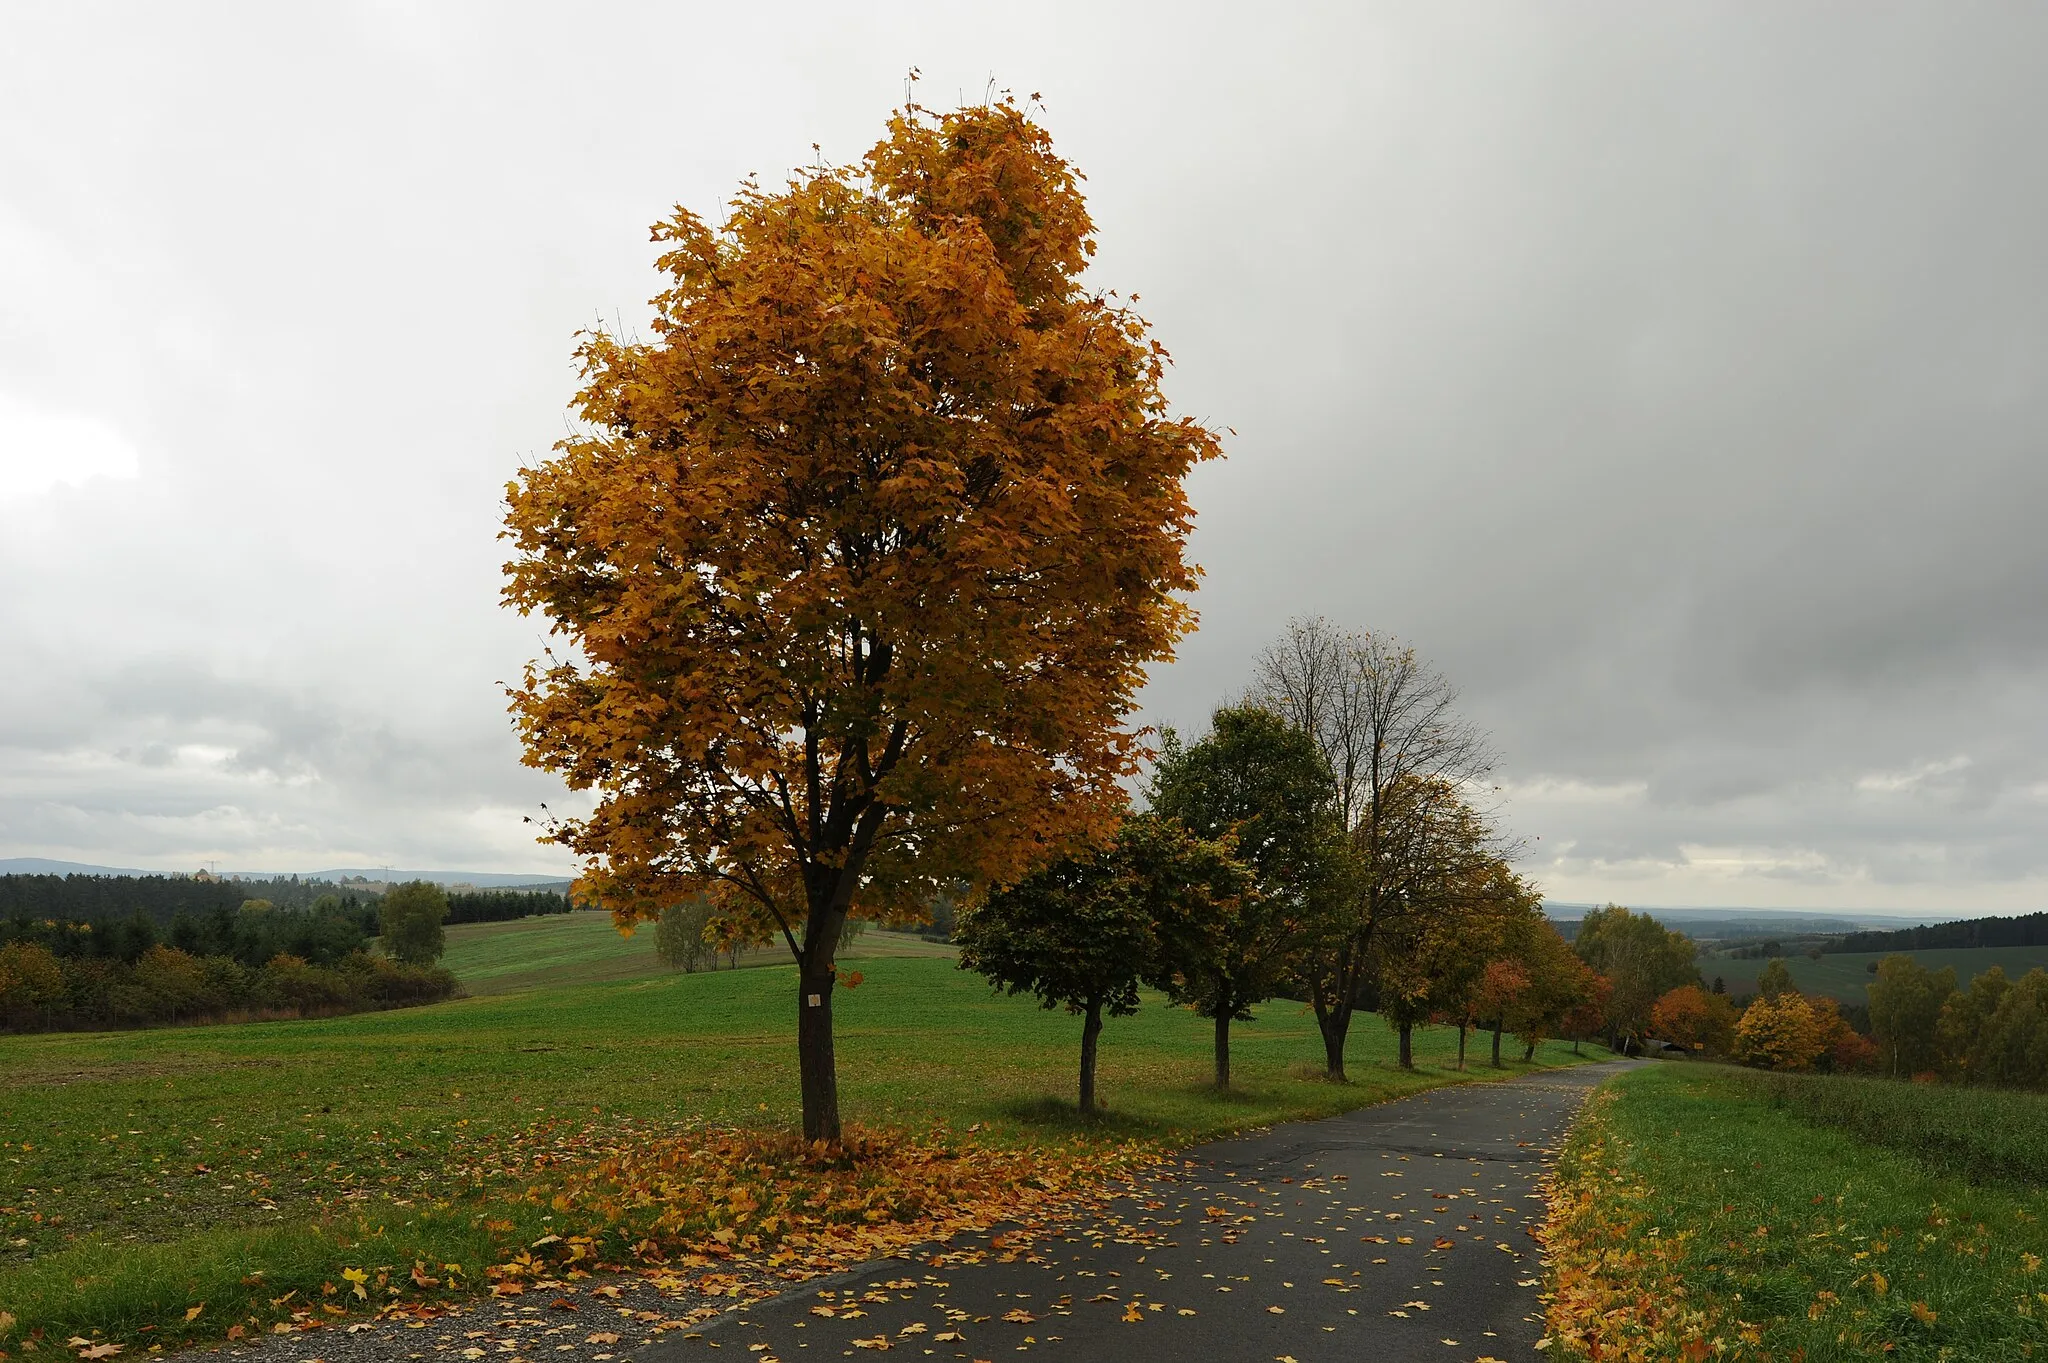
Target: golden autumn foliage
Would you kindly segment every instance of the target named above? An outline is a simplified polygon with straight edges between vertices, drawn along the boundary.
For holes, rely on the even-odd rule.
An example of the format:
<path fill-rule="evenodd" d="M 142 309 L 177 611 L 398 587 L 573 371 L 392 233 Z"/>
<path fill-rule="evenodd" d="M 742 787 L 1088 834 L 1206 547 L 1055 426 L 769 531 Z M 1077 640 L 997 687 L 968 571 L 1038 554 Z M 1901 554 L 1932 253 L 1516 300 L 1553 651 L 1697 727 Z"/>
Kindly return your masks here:
<path fill-rule="evenodd" d="M 591 815 L 554 826 L 551 837 L 585 857 L 584 886 L 626 924 L 703 893 L 722 916 L 783 937 L 800 964 L 799 1013 L 808 1136 L 836 1135 L 828 1016 L 834 945 L 846 915 L 914 917 L 941 886 L 1013 881 L 1067 846 L 1108 836 L 1140 747 L 1124 724 L 1144 674 L 1191 625 L 1184 474 L 1220 450 L 1208 429 L 1169 415 L 1161 384 L 1166 355 L 1130 307 L 1080 281 L 1095 244 L 1077 176 L 1023 111 L 1007 101 L 938 116 L 907 107 L 861 163 L 803 170 L 777 192 L 746 185 L 719 228 L 682 209 L 653 230 L 666 280 L 647 342 L 594 333 L 581 344 L 580 429 L 508 489 L 509 602 L 546 615 L 574 652 L 531 667 L 511 698 L 528 760 L 597 795 Z"/>
<path fill-rule="evenodd" d="M 1725 994 L 1710 993 L 1696 985 L 1684 985 L 1669 991 L 1658 999 L 1651 1011 L 1650 1028 L 1657 1037 L 1691 1049 L 1723 1054 L 1730 1049 L 1737 1019 L 1734 1007 Z"/>
<path fill-rule="evenodd" d="M 574 1164 L 529 1187 L 528 1198 L 545 1204 L 562 1220 L 587 1230 L 512 1257 L 489 1272 L 497 1282 L 549 1276 L 570 1262 L 600 1259 L 608 1246 L 631 1242 L 635 1262 L 691 1268 L 730 1263 L 794 1280 L 843 1270 L 926 1243 L 1004 1224 L 1004 1244 L 1027 1244 L 1040 1227 L 1083 1215 L 1110 1198 L 1123 1181 L 1158 1162 L 1158 1152 L 1133 1142 L 1018 1149 L 948 1132 L 861 1131 L 850 1128 L 838 1144 L 808 1143 L 792 1135 L 738 1130 L 682 1130 L 660 1138 L 621 1140 L 594 1159 Z"/>
<path fill-rule="evenodd" d="M 1829 1050 L 1835 1033 L 1828 1021 L 1840 1022 L 1832 1007 L 1822 1010 L 1798 993 L 1786 992 L 1773 997 L 1758 995 L 1735 1025 L 1734 1055 L 1744 1064 L 1766 1069 L 1797 1071 L 1811 1069 Z"/>

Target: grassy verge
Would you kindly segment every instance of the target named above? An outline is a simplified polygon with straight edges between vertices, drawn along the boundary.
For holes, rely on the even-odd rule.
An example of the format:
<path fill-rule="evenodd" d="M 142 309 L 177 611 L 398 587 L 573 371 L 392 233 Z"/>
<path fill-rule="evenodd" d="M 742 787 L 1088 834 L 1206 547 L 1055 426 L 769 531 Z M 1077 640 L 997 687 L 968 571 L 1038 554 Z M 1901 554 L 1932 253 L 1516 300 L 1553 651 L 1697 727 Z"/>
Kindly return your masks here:
<path fill-rule="evenodd" d="M 1673 1064 L 1635 1071 L 1603 1087 L 1590 1101 L 1561 1157 L 1551 1216 L 1553 1358 L 1647 1359 L 1776 1358 L 1816 1363 L 1876 1357 L 1994 1361 L 2038 1357 L 2048 1345 L 2048 1229 L 2037 1184 L 2000 1179 L 1972 1182 L 1802 1116 L 1746 1074 L 1711 1067 Z M 1917 1107 L 1920 1128 L 1939 1120 L 1954 1091 L 1903 1087 L 1884 1100 Z M 1816 1100 L 1814 1113 L 1849 1110 Z"/>
<path fill-rule="evenodd" d="M 1807 1074 L 1784 1074 L 1744 1070 L 1732 1072 L 1751 1095 L 1810 1124 L 1838 1128 L 1864 1142 L 1902 1152 L 1927 1169 L 1975 1181 L 2006 1181 L 2039 1187 L 2048 1185 L 2048 1094 L 1954 1086 L 1934 1088 L 1874 1078 Z"/>
<path fill-rule="evenodd" d="M 431 1007 L 319 1021 L 0 1039 L 0 1308 L 16 1318 L 0 1335 L 2 1351 L 31 1331 L 170 1343 L 269 1325 L 311 1305 L 318 1318 L 363 1308 L 350 1272 L 366 1275 L 369 1300 L 475 1286 L 485 1268 L 543 1235 L 588 1228 L 558 1226 L 545 1187 L 558 1175 L 689 1126 L 785 1127 L 795 1114 L 792 972 L 783 967 L 658 977 L 476 997 Z M 1100 1081 L 1112 1113 L 1103 1124 L 1077 1124 L 1069 1102 L 1079 1034 L 1074 1019 L 993 994 L 946 959 L 863 959 L 864 984 L 837 999 L 843 1110 L 866 1127 L 974 1134 L 977 1144 L 1169 1147 L 1275 1119 L 1325 1115 L 1460 1078 L 1448 1069 L 1455 1034 L 1424 1034 L 1416 1073 L 1394 1070 L 1392 1034 L 1369 1017 L 1354 1032 L 1351 1086 L 1321 1083 L 1314 1021 L 1295 1005 L 1277 1003 L 1234 1033 L 1239 1089 L 1221 1097 L 1205 1088 L 1209 1027 L 1187 1013 L 1153 1006 L 1106 1029 Z M 1545 1047 L 1538 1064 L 1570 1063 L 1567 1049 Z"/>

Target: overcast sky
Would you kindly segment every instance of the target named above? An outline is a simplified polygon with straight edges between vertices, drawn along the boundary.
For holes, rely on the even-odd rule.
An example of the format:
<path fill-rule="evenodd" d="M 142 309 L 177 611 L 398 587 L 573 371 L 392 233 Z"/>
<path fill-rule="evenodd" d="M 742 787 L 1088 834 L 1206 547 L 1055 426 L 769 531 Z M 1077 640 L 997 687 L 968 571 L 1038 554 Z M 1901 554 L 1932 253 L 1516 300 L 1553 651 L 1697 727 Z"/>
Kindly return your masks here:
<path fill-rule="evenodd" d="M 1102 286 L 1137 292 L 1176 361 L 1169 388 L 1181 410 L 1233 431 L 1227 460 L 1196 475 L 1202 628 L 1148 691 L 1148 719 L 1197 728 L 1292 613 L 1403 636 L 1451 675 L 1500 750 L 1505 814 L 1554 899 L 1997 912 L 2048 907 L 2048 156 L 2048 8 L 2037 4 L 1065 6 L 15 5 L 0 39 L 0 852 L 130 866 L 564 868 L 520 820 L 559 791 L 519 765 L 497 686 L 541 647 L 539 628 L 498 608 L 502 483 L 561 435 L 578 327 L 641 318 L 656 284 L 646 227 L 676 202 L 715 215 L 741 176 L 865 151 L 917 65 L 926 104 L 1038 91 L 1059 149 L 1088 174 Z"/>

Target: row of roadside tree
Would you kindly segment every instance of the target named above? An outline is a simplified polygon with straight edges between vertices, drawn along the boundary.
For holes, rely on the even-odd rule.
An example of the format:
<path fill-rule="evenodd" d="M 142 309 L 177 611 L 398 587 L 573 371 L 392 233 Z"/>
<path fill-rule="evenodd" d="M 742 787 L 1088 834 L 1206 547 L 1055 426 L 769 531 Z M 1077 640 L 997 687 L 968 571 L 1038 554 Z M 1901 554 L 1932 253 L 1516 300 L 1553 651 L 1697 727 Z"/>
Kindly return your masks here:
<path fill-rule="evenodd" d="M 1407 646 L 1304 618 L 1256 660 L 1256 682 L 1243 701 L 1216 710 L 1208 732 L 1191 742 L 1166 731 L 1142 809 L 1129 812 L 1106 847 L 1062 860 L 994 893 L 959 918 L 962 962 L 1011 992 L 1031 994 L 1083 1017 L 1080 1106 L 1095 1106 L 1095 1055 L 1104 1018 L 1135 1011 L 1144 984 L 1213 1021 L 1216 1084 L 1230 1084 L 1230 1027 L 1276 996 L 1306 1002 L 1319 1022 L 1328 1078 L 1345 1080 L 1347 1043 L 1357 1014 L 1376 1011 L 1398 1032 L 1400 1064 L 1413 1066 L 1412 1030 L 1432 1020 L 1459 1027 L 1461 1065 L 1469 1033 L 1490 1030 L 1497 1065 L 1504 1034 L 1519 1038 L 1526 1058 L 1544 1036 L 1590 1036 L 1607 1029 L 1608 981 L 1578 957 L 1543 914 L 1539 892 L 1511 868 L 1512 851 L 1479 802 L 1493 759 L 1481 735 L 1456 713 L 1456 690 Z"/>

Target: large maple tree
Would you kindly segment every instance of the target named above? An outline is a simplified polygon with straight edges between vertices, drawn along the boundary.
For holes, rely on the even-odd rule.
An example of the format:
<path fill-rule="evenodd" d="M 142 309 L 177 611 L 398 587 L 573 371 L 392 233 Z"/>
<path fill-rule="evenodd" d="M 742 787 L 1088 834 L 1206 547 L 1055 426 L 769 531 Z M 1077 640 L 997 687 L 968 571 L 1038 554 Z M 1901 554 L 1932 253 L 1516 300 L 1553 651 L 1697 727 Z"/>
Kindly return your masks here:
<path fill-rule="evenodd" d="M 625 926 L 689 895 L 706 895 L 723 918 L 785 941 L 794 958 L 804 1134 L 829 1141 L 840 1133 L 832 1034 L 834 955 L 846 917 L 914 918 L 941 887 L 1010 883 L 1065 850 L 1108 837 L 1141 749 L 1127 723 L 1144 670 L 1192 626 L 1184 474 L 1220 450 L 1212 431 L 1170 413 L 1160 385 L 1167 356 L 1129 305 L 1082 280 L 1095 243 L 1078 176 L 1025 111 L 1009 100 L 939 115 L 908 106 L 859 164 L 806 168 L 777 190 L 744 185 L 719 228 L 682 209 L 653 229 L 665 282 L 647 340 L 599 332 L 583 337 L 576 431 L 508 488 L 508 602 L 546 617 L 571 646 L 530 667 L 511 696 L 527 760 L 595 794 L 593 811 L 548 833 L 585 859 L 583 883 Z"/>

